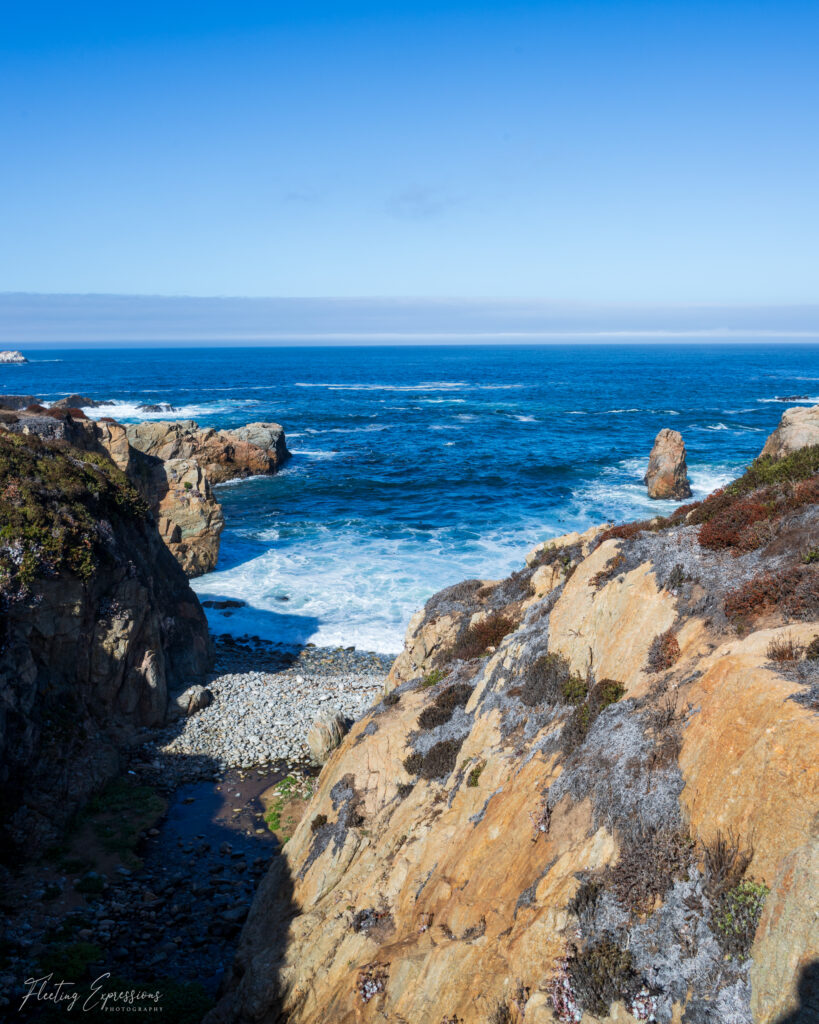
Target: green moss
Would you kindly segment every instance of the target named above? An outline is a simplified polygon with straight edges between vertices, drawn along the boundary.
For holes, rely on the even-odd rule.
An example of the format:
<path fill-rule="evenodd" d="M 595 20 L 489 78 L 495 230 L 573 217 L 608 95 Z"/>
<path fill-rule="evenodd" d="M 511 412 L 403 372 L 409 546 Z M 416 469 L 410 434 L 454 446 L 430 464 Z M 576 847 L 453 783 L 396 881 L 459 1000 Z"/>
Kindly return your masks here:
<path fill-rule="evenodd" d="M 724 953 L 730 957 L 744 960 L 748 958 L 769 889 L 763 884 L 749 880 L 745 880 L 723 894 L 719 900 L 714 915 L 714 923 L 716 927 L 718 940 Z"/>
<path fill-rule="evenodd" d="M 143 519 L 148 513 L 147 505 L 119 470 L 102 456 L 77 450 L 55 443 L 47 444 L 32 436 L 0 434 L 0 592 L 27 591 L 38 576 L 68 572 L 86 581 L 91 577 L 101 560 L 109 556 L 110 533 L 103 524 L 124 519 Z"/>

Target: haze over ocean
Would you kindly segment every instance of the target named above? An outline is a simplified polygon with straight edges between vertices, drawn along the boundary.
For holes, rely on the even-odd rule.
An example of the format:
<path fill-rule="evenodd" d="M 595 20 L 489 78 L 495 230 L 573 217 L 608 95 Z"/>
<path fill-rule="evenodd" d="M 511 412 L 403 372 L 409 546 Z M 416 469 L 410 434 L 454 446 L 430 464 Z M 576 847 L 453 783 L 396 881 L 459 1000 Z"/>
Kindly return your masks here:
<path fill-rule="evenodd" d="M 649 501 L 641 482 L 654 435 L 665 425 L 683 432 L 695 499 L 730 479 L 757 454 L 786 406 L 776 399 L 804 396 L 791 404 L 819 402 L 819 345 L 631 345 L 596 346 L 318 347 L 78 350 L 37 348 L 28 352 L 30 364 L 1 367 L 3 393 L 30 393 L 49 401 L 74 391 L 117 404 L 88 412 L 121 420 L 187 418 L 218 427 L 269 419 L 283 423 L 293 458 L 277 476 L 236 482 L 216 489 L 227 519 L 217 571 L 193 581 L 200 598 L 242 598 L 248 605 L 229 614 L 210 610 L 213 631 L 396 652 L 411 614 L 436 590 L 469 577 L 501 577 L 522 564 L 526 551 L 543 539 L 605 520 L 633 519 L 669 511 L 677 503 Z M 144 414 L 138 404 L 171 402 L 174 413 Z"/>

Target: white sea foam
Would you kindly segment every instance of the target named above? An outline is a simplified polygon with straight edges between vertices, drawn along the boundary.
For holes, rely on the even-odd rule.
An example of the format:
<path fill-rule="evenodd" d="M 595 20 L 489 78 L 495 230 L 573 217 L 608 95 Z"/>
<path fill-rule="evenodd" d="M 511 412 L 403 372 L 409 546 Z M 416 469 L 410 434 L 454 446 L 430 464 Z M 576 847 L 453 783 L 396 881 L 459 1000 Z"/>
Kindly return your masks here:
<path fill-rule="evenodd" d="M 197 419 L 231 412 L 255 404 L 247 400 L 242 401 L 205 403 L 176 406 L 171 410 L 156 412 L 149 412 L 139 407 L 141 403 L 129 402 L 116 402 L 97 407 L 84 407 L 83 410 L 90 419 L 110 417 L 120 421 L 152 421 Z"/>
<path fill-rule="evenodd" d="M 771 403 L 791 405 L 810 405 L 819 403 L 819 397 L 807 396 L 803 398 L 782 398 L 778 397 L 770 398 L 759 398 L 756 402 L 765 403 Z"/>
<path fill-rule="evenodd" d="M 537 418 L 533 416 L 525 415 L 518 415 L 516 414 L 512 417 L 516 420 L 520 422 L 538 422 Z"/>
<path fill-rule="evenodd" d="M 290 449 L 292 456 L 302 456 L 317 460 L 327 460 L 337 457 L 342 453 L 338 451 L 310 450 L 297 449 Z"/>

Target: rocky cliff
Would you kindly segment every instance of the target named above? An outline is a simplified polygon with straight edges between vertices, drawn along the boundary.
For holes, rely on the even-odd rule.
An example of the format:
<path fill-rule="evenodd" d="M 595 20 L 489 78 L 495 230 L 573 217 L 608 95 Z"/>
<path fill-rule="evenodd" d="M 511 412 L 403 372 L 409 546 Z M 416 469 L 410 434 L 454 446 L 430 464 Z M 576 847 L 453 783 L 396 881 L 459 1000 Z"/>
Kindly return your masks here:
<path fill-rule="evenodd" d="M 500 582 L 470 580 L 434 596 L 412 621 L 386 695 L 348 734 L 323 768 L 312 804 L 257 894 L 225 992 L 207 1024 L 249 1022 L 312 1024 L 388 1021 L 404 1024 L 542 1024 L 552 1021 L 655 1021 L 691 1024 L 761 1024 L 798 1019 L 819 960 L 817 889 L 819 838 L 819 446 L 781 460 L 761 459 L 728 488 L 663 518 L 559 538 L 533 551 L 520 571 Z"/>
<path fill-rule="evenodd" d="M 30 853 L 55 837 L 75 809 L 117 769 L 119 746 L 133 739 L 138 729 L 162 723 L 166 712 L 168 687 L 195 679 L 208 668 L 209 644 L 205 617 L 180 567 L 162 542 L 146 501 L 111 460 L 101 439 L 83 421 L 62 414 L 19 417 L 8 414 L 0 434 L 0 788 L 2 807 L 2 847 L 7 851 L 25 844 Z M 112 447 L 124 458 L 128 449 L 113 438 Z"/>
<path fill-rule="evenodd" d="M 212 484 L 252 475 L 264 475 L 276 472 L 289 456 L 282 426 L 272 423 L 253 423 L 231 431 L 200 427 L 192 420 L 162 422 L 148 421 L 130 425 L 126 428 L 130 444 L 141 451 L 165 461 L 173 459 L 196 460 Z"/>

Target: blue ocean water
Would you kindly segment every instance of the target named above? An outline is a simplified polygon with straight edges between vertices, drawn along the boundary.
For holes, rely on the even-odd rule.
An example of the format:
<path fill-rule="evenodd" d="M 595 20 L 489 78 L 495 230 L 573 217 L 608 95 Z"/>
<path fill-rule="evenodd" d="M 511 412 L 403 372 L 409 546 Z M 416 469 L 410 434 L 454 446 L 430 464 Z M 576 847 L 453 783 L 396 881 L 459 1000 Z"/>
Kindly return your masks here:
<path fill-rule="evenodd" d="M 669 511 L 676 503 L 650 502 L 641 483 L 653 437 L 664 425 L 680 430 L 686 440 L 694 495 L 699 498 L 732 477 L 756 455 L 786 406 L 778 399 L 799 394 L 804 404 L 819 402 L 819 347 L 812 345 L 687 345 L 204 348 L 31 351 L 26 366 L 0 366 L 0 390 L 52 400 L 74 391 L 117 404 L 96 412 L 126 421 L 169 416 L 139 412 L 139 403 L 169 402 L 178 409 L 172 416 L 219 427 L 270 419 L 284 424 L 293 459 L 276 477 L 251 479 L 218 487 L 227 522 L 217 571 L 192 583 L 202 598 L 239 597 L 248 605 L 232 613 L 211 612 L 214 631 L 397 652 L 409 617 L 435 590 L 468 577 L 496 578 L 521 565 L 526 551 L 543 539 L 605 520 L 621 520 Z"/>

